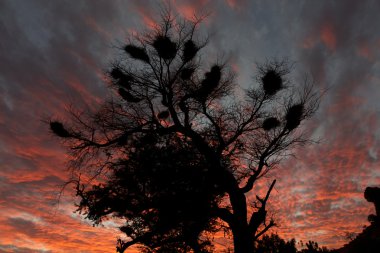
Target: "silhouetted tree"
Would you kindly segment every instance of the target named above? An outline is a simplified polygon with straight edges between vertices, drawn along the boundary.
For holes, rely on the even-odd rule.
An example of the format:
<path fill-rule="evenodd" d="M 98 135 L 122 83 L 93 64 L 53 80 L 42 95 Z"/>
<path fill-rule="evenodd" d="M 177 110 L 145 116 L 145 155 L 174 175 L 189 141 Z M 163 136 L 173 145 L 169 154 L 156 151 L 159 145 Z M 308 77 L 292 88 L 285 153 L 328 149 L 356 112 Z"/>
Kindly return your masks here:
<path fill-rule="evenodd" d="M 364 196 L 367 201 L 374 203 L 376 211 L 376 215 L 371 213 L 368 217 L 368 220 L 371 224 L 368 226 L 364 226 L 363 231 L 350 240 L 348 244 L 345 245 L 341 248 L 335 251 L 341 253 L 354 253 L 358 252 L 367 253 L 379 252 L 380 248 L 380 224 L 379 220 L 380 198 L 380 187 L 367 187 L 364 192 Z"/>
<path fill-rule="evenodd" d="M 322 253 L 335 252 L 334 250 L 332 251 L 329 250 L 325 247 L 319 247 L 318 243 L 313 241 L 308 241 L 305 246 L 307 247 L 298 252 L 303 253 Z"/>
<path fill-rule="evenodd" d="M 286 241 L 280 237 L 276 234 L 265 235 L 260 239 L 256 242 L 256 252 L 259 253 L 330 253 L 337 252 L 334 250 L 330 250 L 325 247 L 319 247 L 318 243 L 313 241 L 309 241 L 305 244 L 301 241 L 297 243 L 304 249 L 297 250 L 296 245 L 296 240 L 292 239 L 288 241 Z"/>
<path fill-rule="evenodd" d="M 191 22 L 179 21 L 167 12 L 156 28 L 136 37 L 123 47 L 127 57 L 116 62 L 109 71 L 110 87 L 118 94 L 108 101 L 95 113 L 72 113 L 73 119 L 68 125 L 55 120 L 50 121 L 51 130 L 64 141 L 72 158 L 73 178 L 80 201 L 77 209 L 97 224 L 110 217 L 119 218 L 125 222 L 119 229 L 128 236 L 127 240 L 118 240 L 117 250 L 122 253 L 130 246 L 136 244 L 143 246 L 146 252 L 212 252 L 212 244 L 207 236 L 227 226 L 232 233 L 235 253 L 254 252 L 254 242 L 276 223 L 267 214 L 267 201 L 275 184 L 274 180 L 264 196 L 256 196 L 257 200 L 251 208 L 246 196 L 251 193 L 256 182 L 262 177 L 297 145 L 304 145 L 308 140 L 303 132 L 298 129 L 301 123 L 315 112 L 320 100 L 307 82 L 298 88 L 290 82 L 287 76 L 290 70 L 286 62 L 270 62 L 259 67 L 257 84 L 248 89 L 243 97 L 235 97 L 234 90 L 236 86 L 234 76 L 225 64 L 215 62 L 209 69 L 204 66 L 200 52 L 207 43 L 196 39 L 196 32 L 201 18 Z M 247 210 L 253 208 L 253 213 L 249 218 Z"/>
<path fill-rule="evenodd" d="M 380 188 L 378 187 L 367 187 L 365 190 L 364 195 L 365 199 L 369 202 L 370 202 L 374 203 L 375 207 L 376 215 L 372 214 L 368 216 L 368 220 L 372 223 L 377 222 L 379 222 L 380 208 Z"/>
<path fill-rule="evenodd" d="M 270 236 L 268 235 L 264 235 L 261 239 L 257 241 L 256 252 L 259 253 L 297 253 L 296 243 L 295 239 L 291 239 L 290 241 L 286 241 L 278 236 L 277 234 L 271 234 Z"/>

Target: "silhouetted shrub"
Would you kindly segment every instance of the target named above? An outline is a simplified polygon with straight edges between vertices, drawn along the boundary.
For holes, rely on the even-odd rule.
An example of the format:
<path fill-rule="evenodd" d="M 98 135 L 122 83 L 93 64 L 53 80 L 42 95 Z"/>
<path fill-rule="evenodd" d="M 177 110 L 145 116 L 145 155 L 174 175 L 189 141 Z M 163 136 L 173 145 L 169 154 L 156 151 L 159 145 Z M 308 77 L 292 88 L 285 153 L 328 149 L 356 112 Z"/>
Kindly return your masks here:
<path fill-rule="evenodd" d="M 293 239 L 289 241 L 286 241 L 281 238 L 276 234 L 272 234 L 269 236 L 270 235 L 265 235 L 259 240 L 258 240 L 255 252 L 260 253 L 296 253 L 297 251 L 296 247 L 295 246 L 295 240 Z"/>

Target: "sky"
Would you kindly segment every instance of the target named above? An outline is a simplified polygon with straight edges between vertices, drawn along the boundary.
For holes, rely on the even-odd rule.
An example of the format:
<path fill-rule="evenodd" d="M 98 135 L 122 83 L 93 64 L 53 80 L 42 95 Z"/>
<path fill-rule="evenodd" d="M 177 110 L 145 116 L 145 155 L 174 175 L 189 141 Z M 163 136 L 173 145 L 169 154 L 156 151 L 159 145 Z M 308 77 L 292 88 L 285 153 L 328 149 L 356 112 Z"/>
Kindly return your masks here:
<path fill-rule="evenodd" d="M 379 18 L 380 2 L 375 0 L 318 1 L 202 0 L 188 1 L 170 0 L 172 10 L 185 19 L 191 18 L 194 13 L 209 13 L 200 30 L 210 34 L 209 54 L 226 57 L 237 75 L 239 84 L 244 88 L 253 83 L 257 63 L 263 63 L 268 60 L 287 58 L 295 63 L 291 77 L 299 83 L 306 74 L 314 81 L 317 89 L 326 91 L 317 114 L 304 126 L 319 143 L 295 151 L 296 158 L 286 160 L 269 175 L 278 180 L 271 198 L 271 211 L 280 225 L 272 231 L 288 239 L 313 240 L 324 246 L 339 247 L 346 243 L 345 232 L 359 233 L 367 223 L 367 217 L 375 208 L 363 198 L 364 187 L 380 185 L 380 50 L 380 23 Z M 94 107 L 109 95 L 104 80 L 104 72 L 119 53 L 117 46 L 126 42 L 131 34 L 151 26 L 159 16 L 159 3 L 155 1 L 98 0 L 94 1 L 2 0 L 0 4 L 0 252 L 114 252 L 116 239 L 120 235 L 111 220 L 99 227 L 94 227 L 75 211 L 75 197 L 69 188 L 61 194 L 61 187 L 68 177 L 67 164 L 68 157 L 57 139 L 53 138 L 45 122 L 50 117 L 63 119 L 67 116 L 66 109 L 71 105 L 81 109 Z M 218 240 L 217 249 L 221 253 L 229 241 Z"/>

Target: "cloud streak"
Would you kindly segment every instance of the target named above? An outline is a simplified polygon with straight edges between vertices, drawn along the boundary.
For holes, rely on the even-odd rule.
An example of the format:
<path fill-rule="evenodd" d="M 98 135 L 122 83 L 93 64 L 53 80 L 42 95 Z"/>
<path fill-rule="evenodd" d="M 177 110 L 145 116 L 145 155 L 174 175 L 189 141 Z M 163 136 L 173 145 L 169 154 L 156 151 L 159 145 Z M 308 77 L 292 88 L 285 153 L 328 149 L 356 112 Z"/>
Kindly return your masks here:
<path fill-rule="evenodd" d="M 230 0 L 226 1 L 200 1 L 170 1 L 173 9 L 189 20 L 193 13 L 211 12 L 202 29 L 210 31 L 209 59 L 224 57 L 229 59 L 239 74 L 238 80 L 242 87 L 248 87 L 255 72 L 255 62 L 263 62 L 267 59 L 286 57 L 297 61 L 294 76 L 295 83 L 305 73 L 310 73 L 320 89 L 328 89 L 316 118 L 305 126 L 320 143 L 305 150 L 295 150 L 298 159 L 289 159 L 270 174 L 279 180 L 271 202 L 272 209 L 281 225 L 277 230 L 284 237 L 318 241 L 322 245 L 337 247 L 345 243 L 344 232 L 359 232 L 366 223 L 366 217 L 374 208 L 362 198 L 365 186 L 380 184 L 379 153 L 379 117 L 380 51 L 380 37 L 377 32 L 380 28 L 377 11 L 380 7 L 378 1 L 322 2 L 318 1 L 299 4 L 291 1 L 271 2 Z M 118 52 L 115 47 L 126 41 L 128 34 L 153 25 L 159 11 L 155 1 L 96 1 L 58 2 L 9 0 L 0 2 L 0 32 L 2 36 L 0 43 L 0 135 L 0 252 L 96 252 L 113 251 L 118 234 L 112 224 L 94 228 L 78 214 L 74 214 L 74 199 L 69 190 L 57 206 L 57 195 L 68 174 L 64 169 L 67 157 L 57 141 L 49 135 L 44 119 L 52 115 L 64 120 L 66 107 L 71 103 L 78 108 L 95 109 L 107 95 L 103 72 Z"/>

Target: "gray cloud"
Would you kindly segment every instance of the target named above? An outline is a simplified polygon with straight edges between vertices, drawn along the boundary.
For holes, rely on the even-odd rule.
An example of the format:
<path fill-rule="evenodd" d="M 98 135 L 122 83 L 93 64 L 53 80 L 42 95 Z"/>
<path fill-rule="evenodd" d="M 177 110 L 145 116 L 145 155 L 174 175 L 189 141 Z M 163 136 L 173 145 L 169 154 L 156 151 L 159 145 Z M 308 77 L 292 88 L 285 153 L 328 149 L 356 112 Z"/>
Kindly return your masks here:
<path fill-rule="evenodd" d="M 378 168 L 379 144 L 379 116 L 380 48 L 378 13 L 380 3 L 374 0 L 362 1 L 231 1 L 171 1 L 173 8 L 183 14 L 185 10 L 212 11 L 201 30 L 211 34 L 208 52 L 212 55 L 229 57 L 238 71 L 240 84 L 246 88 L 252 81 L 256 62 L 263 62 L 268 59 L 287 57 L 296 62 L 293 78 L 297 81 L 304 73 L 310 73 L 314 79 L 318 88 L 329 88 L 314 120 L 307 125 L 322 143 L 298 154 L 301 160 L 290 160 L 284 164 L 284 170 L 273 171 L 273 176 L 280 177 L 278 188 L 278 207 L 287 208 L 288 214 L 278 215 L 285 225 L 279 229 L 284 235 L 302 237 L 301 230 L 321 243 L 334 246 L 344 243 L 343 239 L 337 236 L 329 223 L 348 231 L 359 231 L 371 207 L 361 198 L 363 189 L 367 184 L 380 184 Z M 102 80 L 102 73 L 120 52 L 114 47 L 125 41 L 130 30 L 141 30 L 150 19 L 157 16 L 157 1 L 38 1 L 7 0 L 0 2 L 0 153 L 1 169 L 0 204 L 24 211 L 30 199 L 35 198 L 40 207 L 30 207 L 30 212 L 39 214 L 50 207 L 50 200 L 43 198 L 44 194 L 55 191 L 53 184 L 62 182 L 65 177 L 63 151 L 48 133 L 47 126 L 40 120 L 52 115 L 65 118 L 65 105 L 72 103 L 79 108 L 96 108 L 96 104 L 107 96 L 106 86 Z M 19 231 L 29 221 L 13 220 L 8 224 Z M 13 245 L 0 246 L 1 250 L 10 251 Z M 25 232 L 31 237 L 38 232 L 31 229 Z M 312 234 L 315 228 L 329 232 Z M 18 252 L 33 252 L 21 247 Z M 348 218 L 352 223 L 344 223 Z M 302 230 L 297 228 L 302 222 Z"/>

